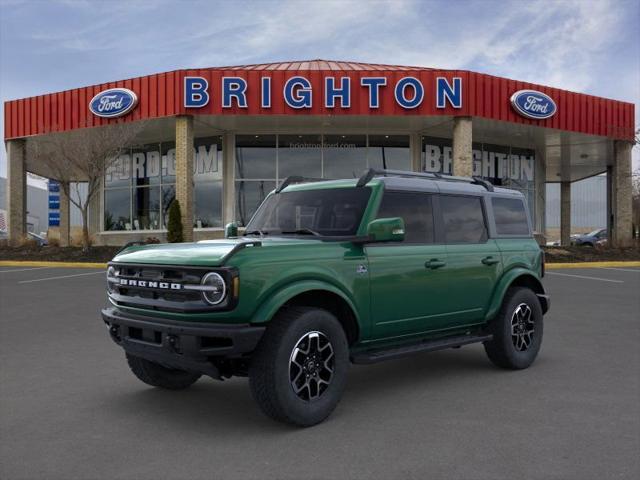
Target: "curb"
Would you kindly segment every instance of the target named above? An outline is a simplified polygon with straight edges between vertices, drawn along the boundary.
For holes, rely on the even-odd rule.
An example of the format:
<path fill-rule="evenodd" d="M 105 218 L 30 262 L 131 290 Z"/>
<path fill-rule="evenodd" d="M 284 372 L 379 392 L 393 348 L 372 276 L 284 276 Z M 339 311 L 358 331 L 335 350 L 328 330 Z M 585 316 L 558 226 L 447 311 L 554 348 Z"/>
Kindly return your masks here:
<path fill-rule="evenodd" d="M 91 268 L 106 269 L 108 264 L 104 263 L 78 262 L 66 262 L 44 261 L 8 261 L 0 260 L 0 267 L 6 266 L 15 267 L 39 267 L 62 268 Z"/>
<path fill-rule="evenodd" d="M 640 261 L 604 261 L 602 262 L 586 262 L 564 263 L 546 263 L 544 267 L 548 270 L 555 269 L 586 268 L 620 267 L 640 267 Z"/>

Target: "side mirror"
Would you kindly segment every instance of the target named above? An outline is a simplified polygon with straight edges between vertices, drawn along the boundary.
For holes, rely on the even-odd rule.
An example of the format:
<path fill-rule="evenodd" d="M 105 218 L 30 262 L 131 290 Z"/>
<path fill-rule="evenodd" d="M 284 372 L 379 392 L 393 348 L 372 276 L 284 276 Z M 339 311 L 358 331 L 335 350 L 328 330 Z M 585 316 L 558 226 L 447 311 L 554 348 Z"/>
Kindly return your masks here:
<path fill-rule="evenodd" d="M 224 234 L 225 238 L 230 238 L 239 236 L 238 235 L 238 225 L 234 222 L 232 222 L 225 225 Z"/>
<path fill-rule="evenodd" d="M 371 221 L 368 225 L 367 230 L 367 234 L 373 242 L 390 242 L 388 241 L 400 242 L 404 240 L 405 236 L 405 228 L 403 219 L 399 217 L 393 217 L 391 218 L 382 218 Z"/>

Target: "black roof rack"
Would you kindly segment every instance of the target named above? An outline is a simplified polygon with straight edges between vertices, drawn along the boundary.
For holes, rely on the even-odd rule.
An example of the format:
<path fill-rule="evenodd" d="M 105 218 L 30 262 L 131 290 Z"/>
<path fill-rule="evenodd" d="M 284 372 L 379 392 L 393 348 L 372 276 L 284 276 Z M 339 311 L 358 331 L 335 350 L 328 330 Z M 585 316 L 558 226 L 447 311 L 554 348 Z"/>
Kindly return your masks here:
<path fill-rule="evenodd" d="M 483 179 L 476 177 L 462 177 L 443 175 L 436 173 L 414 172 L 395 170 L 378 170 L 371 168 L 364 172 L 357 182 L 357 187 L 362 187 L 369 183 L 375 176 L 389 176 L 402 177 L 419 178 L 435 180 L 460 182 L 464 182 L 483 186 L 487 191 L 491 192 L 495 191 L 493 185 L 489 182 Z"/>
<path fill-rule="evenodd" d="M 326 181 L 330 179 L 312 178 L 305 177 L 299 176 L 287 176 L 280 185 L 276 188 L 275 193 L 279 193 L 283 190 L 288 186 L 292 184 L 311 182 Z"/>

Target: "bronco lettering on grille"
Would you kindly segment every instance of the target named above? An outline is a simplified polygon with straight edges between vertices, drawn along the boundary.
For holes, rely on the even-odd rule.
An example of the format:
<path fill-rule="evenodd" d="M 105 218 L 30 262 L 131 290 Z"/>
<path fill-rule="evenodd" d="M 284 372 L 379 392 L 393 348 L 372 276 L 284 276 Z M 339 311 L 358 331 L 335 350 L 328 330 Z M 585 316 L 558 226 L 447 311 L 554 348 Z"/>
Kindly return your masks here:
<path fill-rule="evenodd" d="M 183 288 L 182 284 L 175 283 L 161 282 L 151 281 L 120 278 L 119 280 L 121 286 L 130 286 L 152 288 L 168 289 L 175 290 L 179 290 Z"/>

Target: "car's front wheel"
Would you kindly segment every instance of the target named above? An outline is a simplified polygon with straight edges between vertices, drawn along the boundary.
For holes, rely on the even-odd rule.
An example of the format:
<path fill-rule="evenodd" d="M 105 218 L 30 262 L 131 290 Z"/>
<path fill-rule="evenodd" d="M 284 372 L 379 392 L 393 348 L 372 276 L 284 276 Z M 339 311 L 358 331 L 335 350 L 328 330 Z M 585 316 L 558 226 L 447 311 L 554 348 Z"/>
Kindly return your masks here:
<path fill-rule="evenodd" d="M 264 413 L 275 420 L 306 427 L 319 423 L 329 416 L 339 402 L 345 387 L 349 362 L 348 344 L 343 328 L 334 315 L 322 309 L 303 307 L 290 307 L 284 309 L 271 321 L 252 358 L 249 373 L 250 388 L 254 398 Z"/>
<path fill-rule="evenodd" d="M 536 295 L 531 289 L 520 287 L 514 287 L 507 291 L 500 310 L 489 326 L 489 330 L 493 337 L 491 341 L 484 343 L 485 350 L 490 360 L 499 367 L 511 369 L 523 369 L 529 367 L 536 358 L 540 349 L 543 335 L 543 315 L 540 303 Z"/>

